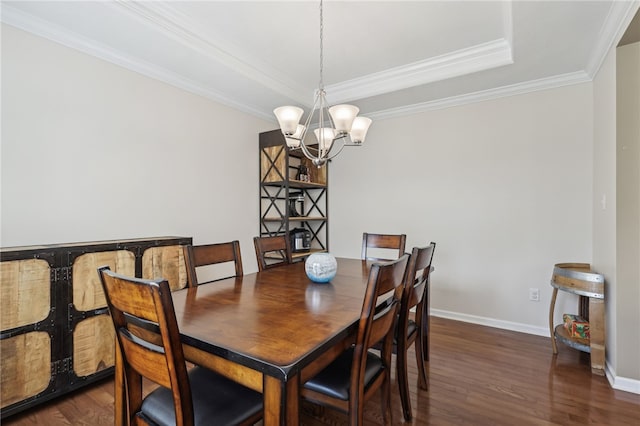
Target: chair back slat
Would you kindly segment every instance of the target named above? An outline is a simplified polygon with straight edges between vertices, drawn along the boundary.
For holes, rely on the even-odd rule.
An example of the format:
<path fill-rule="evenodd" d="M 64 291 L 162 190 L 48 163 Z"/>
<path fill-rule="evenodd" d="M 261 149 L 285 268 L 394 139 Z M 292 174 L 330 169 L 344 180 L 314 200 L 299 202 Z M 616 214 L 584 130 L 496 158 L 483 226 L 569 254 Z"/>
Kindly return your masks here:
<path fill-rule="evenodd" d="M 167 388 L 171 388 L 171 379 L 168 369 L 156 368 L 166 362 L 166 356 L 162 347 L 141 339 L 127 330 L 120 330 L 120 346 L 125 355 L 126 360 L 134 370 L 144 377 Z"/>
<path fill-rule="evenodd" d="M 362 247 L 361 254 L 361 258 L 365 260 L 372 260 L 376 261 L 381 260 L 392 260 L 390 259 L 383 259 L 379 257 L 382 253 L 393 254 L 394 259 L 401 257 L 405 252 L 406 238 L 406 234 L 385 234 L 363 233 Z"/>
<path fill-rule="evenodd" d="M 277 236 L 254 237 L 254 244 L 259 271 L 291 263 L 291 253 L 289 239 L 282 235 Z"/>
<path fill-rule="evenodd" d="M 239 241 L 235 240 L 234 241 L 221 243 L 201 245 L 188 245 L 184 246 L 184 254 L 186 265 L 188 286 L 192 287 L 196 286 L 200 283 L 197 276 L 197 268 L 234 261 L 235 276 L 243 276 L 243 268 Z M 229 278 L 229 276 L 217 277 L 213 282 L 220 279 Z"/>
<path fill-rule="evenodd" d="M 204 246 L 192 246 L 194 264 L 196 267 L 219 263 L 230 261 L 236 261 L 237 256 L 236 255 L 235 246 L 237 242 L 228 243 L 212 244 Z"/>

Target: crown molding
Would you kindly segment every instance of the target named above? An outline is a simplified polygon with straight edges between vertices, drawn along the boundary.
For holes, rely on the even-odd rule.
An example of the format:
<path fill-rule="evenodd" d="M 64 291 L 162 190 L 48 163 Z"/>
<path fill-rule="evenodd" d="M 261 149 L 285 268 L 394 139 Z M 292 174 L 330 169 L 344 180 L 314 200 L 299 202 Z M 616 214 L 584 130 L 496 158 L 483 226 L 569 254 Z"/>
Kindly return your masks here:
<path fill-rule="evenodd" d="M 609 52 L 620 40 L 640 6 L 640 0 L 632 1 L 613 1 L 609 13 L 601 30 L 597 41 L 586 67 L 587 74 L 593 79 L 598 72 L 606 57 Z"/>
<path fill-rule="evenodd" d="M 468 74 L 514 63 L 511 46 L 507 40 L 503 38 L 424 60 L 372 74 L 359 78 L 328 86 L 326 90 L 330 93 L 331 102 L 337 103 L 374 96 Z"/>
<path fill-rule="evenodd" d="M 512 48 L 513 44 L 513 13 L 511 0 L 504 0 L 502 4 L 502 27 L 503 37 L 498 39 L 427 59 L 358 78 L 327 86 L 331 102 L 339 103 L 383 94 L 490 69 L 514 63 Z"/>
<path fill-rule="evenodd" d="M 511 1 L 504 1 L 503 6 L 503 38 L 456 51 L 443 55 L 326 87 L 333 103 L 373 96 L 415 86 L 485 70 L 514 63 L 511 49 L 512 27 L 512 14 Z M 241 52 L 230 42 L 212 41 L 204 37 L 197 24 L 169 5 L 158 2 L 127 2 L 119 1 L 108 4 L 130 13 L 147 24 L 153 25 L 156 30 L 186 46 L 187 48 L 214 59 L 246 77 L 279 94 L 307 106 L 311 97 L 307 96 L 307 89 L 290 81 L 285 75 L 264 63 L 257 62 L 256 58 L 243 58 L 229 52 Z"/>
<path fill-rule="evenodd" d="M 7 24 L 63 45 L 122 67 L 138 73 L 158 80 L 187 91 L 266 120 L 272 121 L 272 116 L 260 110 L 233 100 L 226 96 L 216 91 L 208 89 L 194 81 L 181 76 L 156 65 L 123 54 L 109 47 L 102 45 L 94 40 L 89 39 L 23 12 L 3 3 L 1 13 L 1 21 Z"/>
<path fill-rule="evenodd" d="M 433 110 L 441 109 L 475 103 L 495 99 L 565 86 L 583 83 L 592 81 L 591 77 L 584 71 L 579 71 L 541 79 L 505 86 L 447 98 L 395 108 L 369 113 L 365 114 L 372 120 L 393 118 L 415 114 Z"/>
<path fill-rule="evenodd" d="M 502 65 L 513 63 L 512 42 L 511 2 L 506 1 L 503 21 L 505 38 L 496 40 L 448 54 L 327 87 L 331 94 L 331 102 L 340 102 L 352 98 L 366 97 L 466 74 Z M 575 72 L 401 107 L 376 111 L 365 114 L 372 119 L 392 118 L 504 97 L 591 81 L 611 48 L 617 43 L 640 5 L 640 0 L 629 2 L 613 2 L 586 71 Z M 234 100 L 197 82 L 150 63 L 133 58 L 78 34 L 25 13 L 4 3 L 0 9 L 2 21 L 10 25 L 182 89 L 265 120 L 276 122 L 271 113 Z M 221 61 L 230 67 L 238 66 L 253 76 L 254 80 L 274 91 L 299 101 L 302 106 L 310 100 L 298 94 L 305 94 L 305 89 L 281 84 L 278 78 L 270 78 L 237 56 L 232 55 L 189 29 L 189 22 L 163 3 L 145 3 L 117 2 L 112 6 L 128 11 L 147 24 L 151 24 L 165 35 L 179 41 L 188 47 Z"/>
<path fill-rule="evenodd" d="M 511 44 L 505 39 L 500 39 L 447 54 L 328 87 L 333 102 L 340 102 L 347 99 L 366 97 L 453 77 L 512 63 Z M 266 120 L 274 121 L 272 114 L 238 102 L 197 82 L 145 61 L 134 58 L 107 46 L 7 5 L 2 6 L 2 21 L 8 24 L 77 50 L 215 101 Z M 260 64 L 262 71 L 233 55 L 190 30 L 191 23 L 168 5 L 155 3 L 108 2 L 104 4 L 125 12 L 144 23 L 152 26 L 164 35 L 183 44 L 187 48 L 212 58 L 239 72 L 271 90 L 306 105 L 310 98 L 300 95 L 306 93 L 306 89 L 281 83 L 285 77 L 271 78 L 264 71 L 269 68 Z M 510 10 L 505 15 L 505 34 L 510 35 Z M 269 70 L 270 75 L 277 75 L 276 71 Z"/>
<path fill-rule="evenodd" d="M 227 41 L 223 43 L 219 40 L 214 41 L 203 36 L 196 22 L 186 17 L 168 4 L 161 2 L 140 2 L 118 1 L 105 3 L 110 6 L 126 12 L 147 25 L 152 25 L 155 30 L 167 37 L 173 39 L 192 51 L 214 60 L 267 88 L 283 96 L 294 100 L 304 105 L 309 103 L 308 90 L 304 87 L 291 82 L 289 78 L 281 72 L 254 58 L 246 59 L 229 52 L 240 52 L 239 48 Z"/>
<path fill-rule="evenodd" d="M 503 29 L 504 37 L 510 46 L 513 46 L 513 19 L 512 0 L 506 0 L 502 2 L 503 16 Z"/>

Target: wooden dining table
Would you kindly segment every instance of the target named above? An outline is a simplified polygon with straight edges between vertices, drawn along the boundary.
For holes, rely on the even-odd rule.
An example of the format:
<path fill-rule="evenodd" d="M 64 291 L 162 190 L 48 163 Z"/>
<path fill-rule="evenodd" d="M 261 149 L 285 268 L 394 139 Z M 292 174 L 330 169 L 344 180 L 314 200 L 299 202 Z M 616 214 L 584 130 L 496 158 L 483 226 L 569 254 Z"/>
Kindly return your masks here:
<path fill-rule="evenodd" d="M 306 275 L 303 261 L 238 277 L 234 277 L 173 292 L 173 301 L 185 355 L 188 361 L 214 370 L 263 394 L 264 398 L 264 425 L 294 425 L 299 423 L 300 385 L 326 366 L 354 341 L 367 283 L 371 262 L 357 259 L 338 258 L 337 275 L 327 284 L 314 283 Z M 116 355 L 116 418 L 126 425 L 126 408 L 120 357 Z"/>

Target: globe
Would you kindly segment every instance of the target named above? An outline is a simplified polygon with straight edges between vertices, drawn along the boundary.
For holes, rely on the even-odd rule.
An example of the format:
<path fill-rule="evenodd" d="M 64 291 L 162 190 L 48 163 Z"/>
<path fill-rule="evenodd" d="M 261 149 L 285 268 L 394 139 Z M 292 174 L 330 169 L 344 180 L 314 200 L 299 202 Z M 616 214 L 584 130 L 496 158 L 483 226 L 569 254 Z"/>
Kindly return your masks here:
<path fill-rule="evenodd" d="M 334 256 L 329 253 L 314 253 L 307 258 L 305 262 L 305 270 L 308 277 L 311 281 L 318 283 L 326 283 L 330 281 L 335 277 L 337 270 L 337 262 Z"/>

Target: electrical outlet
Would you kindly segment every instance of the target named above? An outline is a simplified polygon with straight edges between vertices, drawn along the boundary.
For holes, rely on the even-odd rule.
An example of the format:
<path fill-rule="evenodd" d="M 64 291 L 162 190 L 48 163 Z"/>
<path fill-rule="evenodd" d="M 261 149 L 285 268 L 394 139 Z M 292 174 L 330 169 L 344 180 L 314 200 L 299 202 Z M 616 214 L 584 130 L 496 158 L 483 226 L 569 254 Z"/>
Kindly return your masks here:
<path fill-rule="evenodd" d="M 532 301 L 536 301 L 536 302 L 540 300 L 539 295 L 539 289 L 537 288 L 529 288 L 529 300 Z"/>

